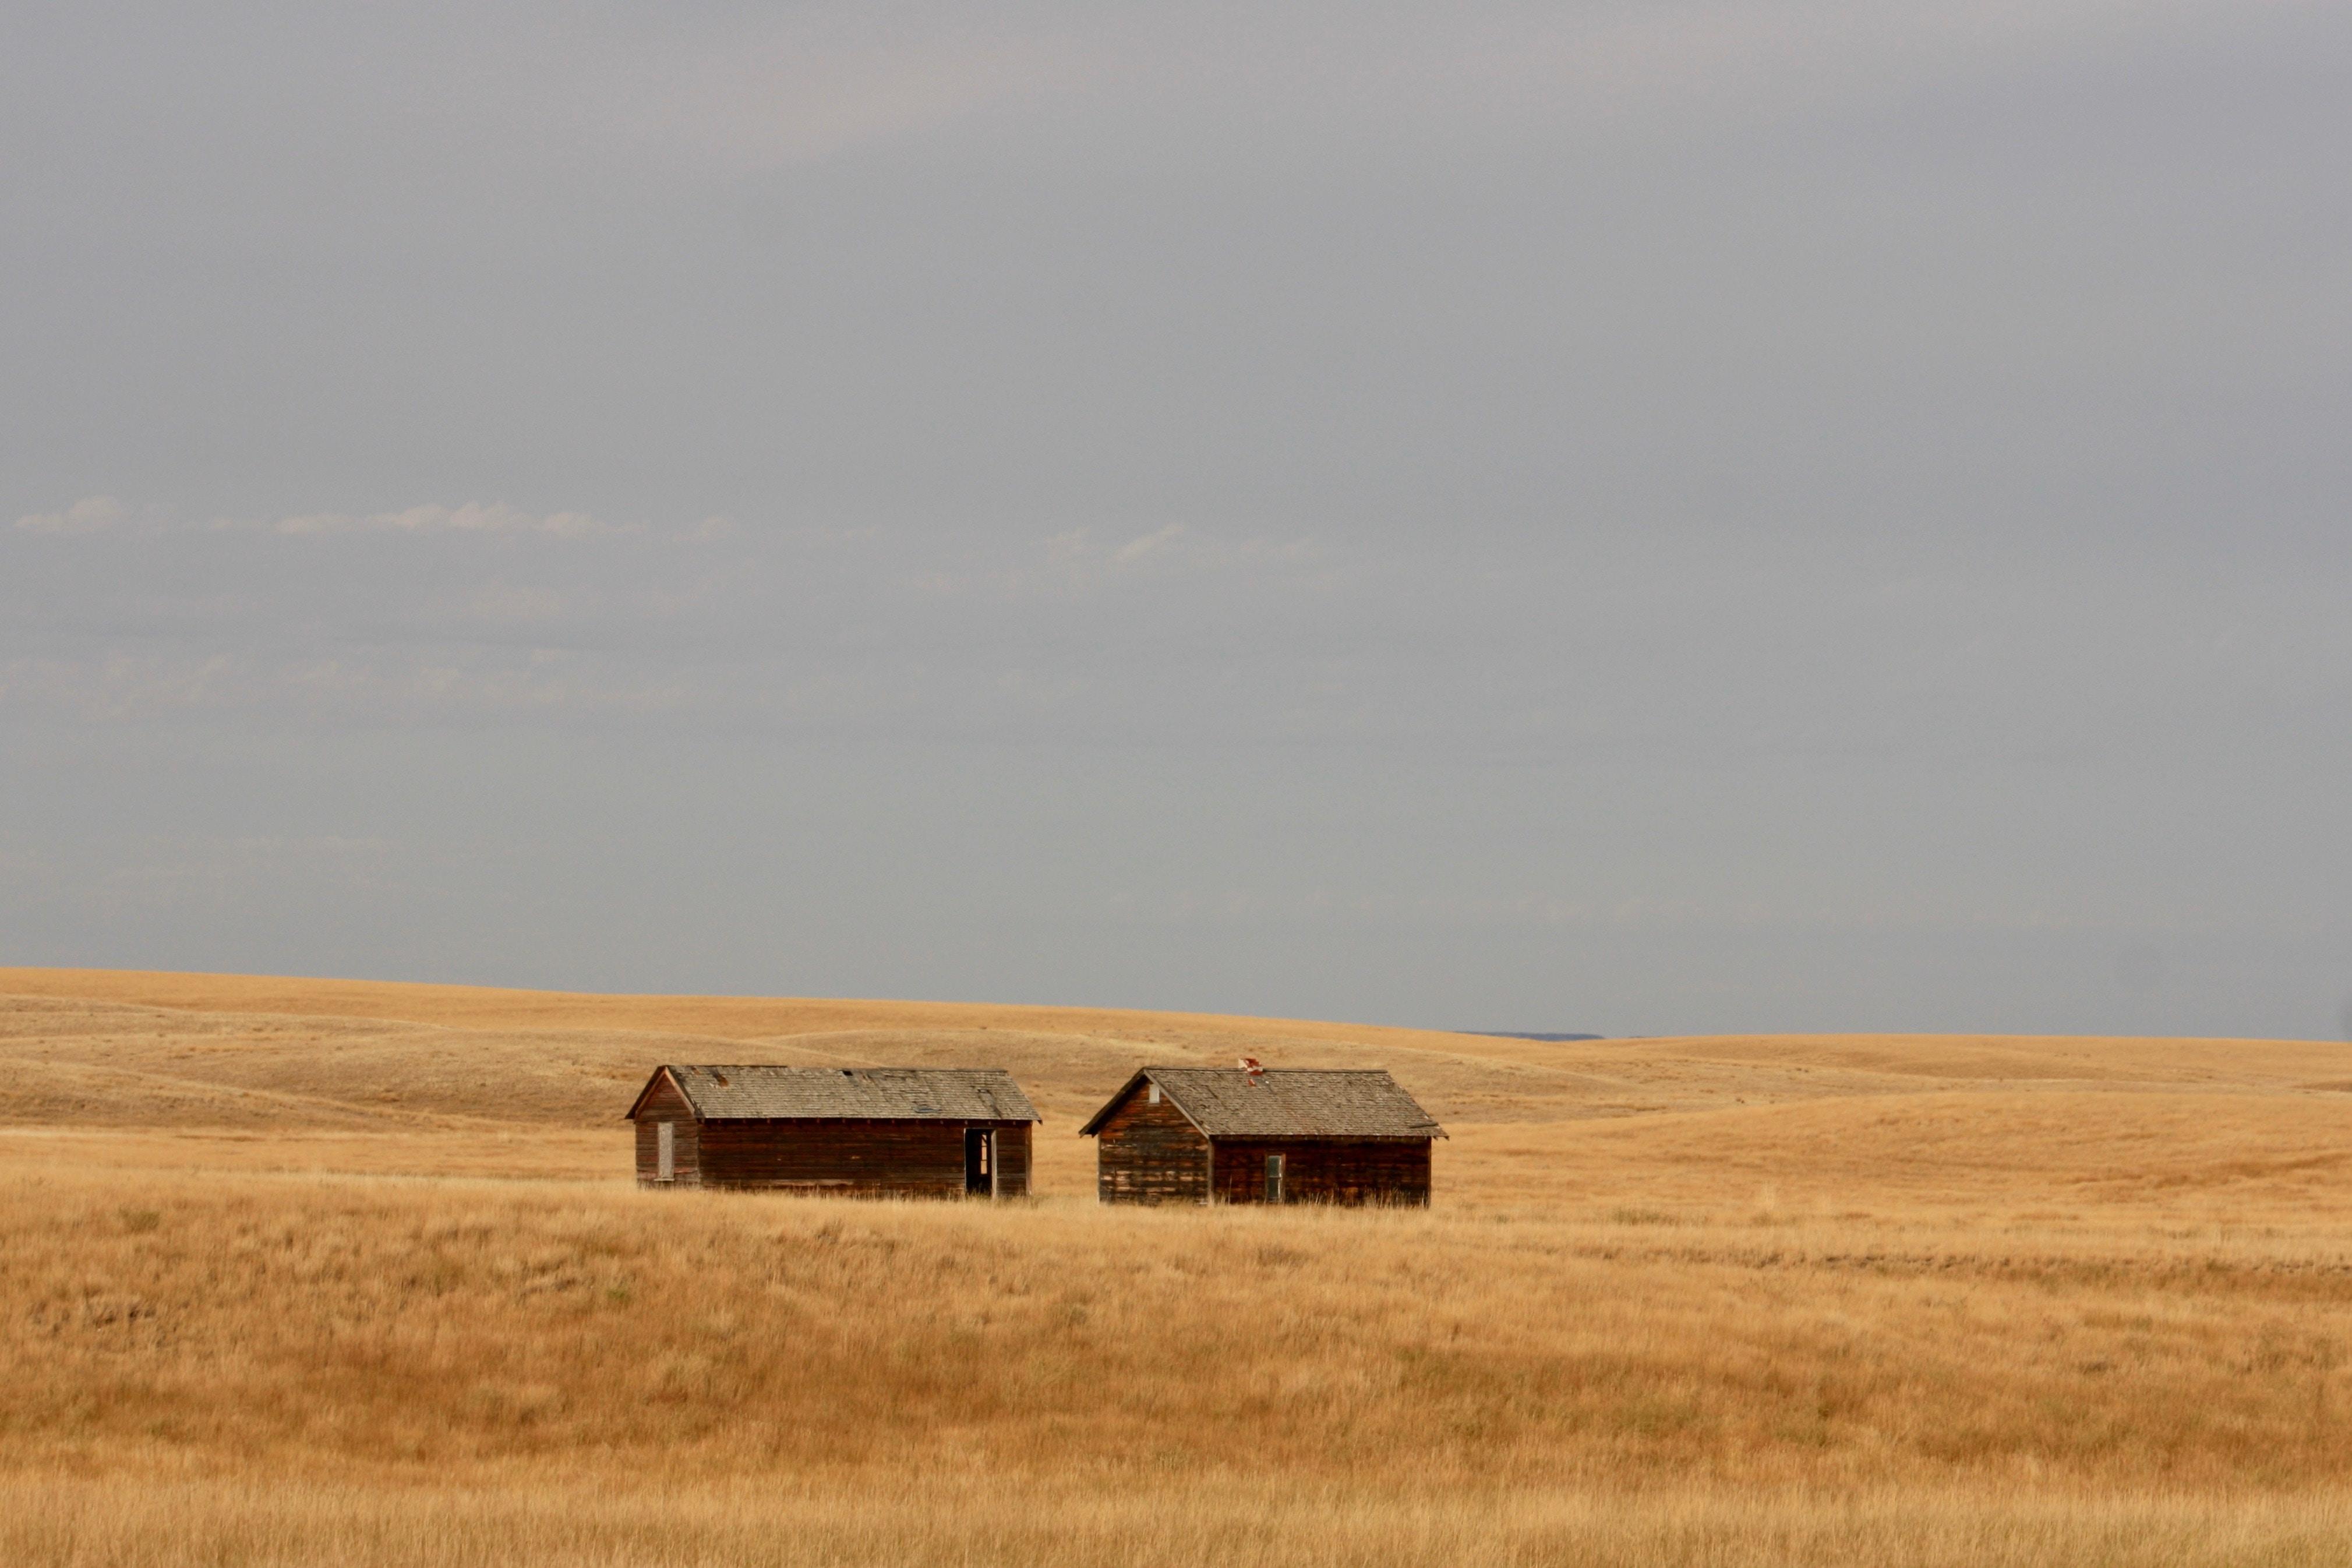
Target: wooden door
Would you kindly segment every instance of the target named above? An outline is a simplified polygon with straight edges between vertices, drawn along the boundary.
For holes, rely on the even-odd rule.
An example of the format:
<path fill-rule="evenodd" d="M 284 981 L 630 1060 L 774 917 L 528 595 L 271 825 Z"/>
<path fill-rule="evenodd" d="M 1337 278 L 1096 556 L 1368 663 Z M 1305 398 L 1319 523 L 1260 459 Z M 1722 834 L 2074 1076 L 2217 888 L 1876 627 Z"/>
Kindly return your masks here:
<path fill-rule="evenodd" d="M 657 1123 L 656 1132 L 657 1140 L 656 1180 L 665 1183 L 675 1182 L 676 1149 L 675 1124 L 668 1121 Z"/>

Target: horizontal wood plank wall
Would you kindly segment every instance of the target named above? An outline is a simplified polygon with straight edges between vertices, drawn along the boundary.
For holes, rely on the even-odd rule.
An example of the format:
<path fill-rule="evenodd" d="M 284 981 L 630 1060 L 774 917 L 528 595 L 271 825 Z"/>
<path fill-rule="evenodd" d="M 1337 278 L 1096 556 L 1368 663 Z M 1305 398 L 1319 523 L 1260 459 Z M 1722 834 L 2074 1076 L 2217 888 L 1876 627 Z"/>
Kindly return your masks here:
<path fill-rule="evenodd" d="M 1179 1202 L 1203 1204 L 1208 1200 L 1208 1142 L 1168 1100 L 1157 1105 L 1150 1103 L 1148 1089 L 1139 1086 L 1102 1125 L 1097 1135 L 1098 1199 L 1103 1202 L 1160 1203 Z"/>
<path fill-rule="evenodd" d="M 997 1194 L 1002 1197 L 1018 1197 L 1029 1195 L 1031 1188 L 1033 1124 L 1024 1122 L 1001 1128 L 996 1140 Z"/>
<path fill-rule="evenodd" d="M 812 1119 L 764 1121 L 714 1121 L 702 1124 L 700 1152 L 701 1184 L 713 1187 L 802 1190 L 872 1196 L 887 1195 L 959 1198 L 965 1194 L 965 1134 L 968 1125 L 996 1128 L 1001 1150 L 1008 1139 L 1003 1135 L 1016 1126 L 1025 1135 L 1027 1123 L 976 1123 L 927 1120 L 867 1121 Z"/>
<path fill-rule="evenodd" d="M 693 1186 L 701 1184 L 698 1125 L 692 1109 L 667 1075 L 646 1098 L 636 1116 L 635 1131 L 637 1180 L 641 1185 L 667 1185 L 658 1182 L 658 1124 L 665 1121 L 674 1123 L 674 1185 Z"/>
<path fill-rule="evenodd" d="M 1245 1140 L 1220 1139 L 1216 1142 L 1215 1189 L 1219 1202 L 1264 1203 L 1266 1196 L 1266 1156 L 1284 1155 L 1284 1194 L 1286 1203 L 1383 1204 L 1426 1206 L 1431 1199 L 1431 1140 Z"/>

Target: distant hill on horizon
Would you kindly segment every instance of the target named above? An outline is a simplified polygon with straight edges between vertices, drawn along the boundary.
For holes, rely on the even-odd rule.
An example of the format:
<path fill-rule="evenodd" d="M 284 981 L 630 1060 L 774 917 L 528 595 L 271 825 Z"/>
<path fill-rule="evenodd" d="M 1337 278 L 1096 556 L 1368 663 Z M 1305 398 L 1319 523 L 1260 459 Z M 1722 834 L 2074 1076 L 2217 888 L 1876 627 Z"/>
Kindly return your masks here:
<path fill-rule="evenodd" d="M 1461 1030 L 1456 1033 L 1480 1037 L 1518 1039 L 1541 1042 L 1559 1043 L 1600 1040 L 1610 1037 L 1601 1035 L 1586 1033 L 1551 1033 L 1514 1031 Z"/>

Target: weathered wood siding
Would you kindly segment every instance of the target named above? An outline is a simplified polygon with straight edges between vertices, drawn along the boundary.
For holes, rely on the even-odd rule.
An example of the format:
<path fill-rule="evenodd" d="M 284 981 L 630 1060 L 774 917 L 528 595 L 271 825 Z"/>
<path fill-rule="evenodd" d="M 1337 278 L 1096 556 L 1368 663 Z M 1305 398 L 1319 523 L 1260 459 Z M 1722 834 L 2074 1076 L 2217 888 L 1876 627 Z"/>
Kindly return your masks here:
<path fill-rule="evenodd" d="M 1426 1206 L 1431 1199 L 1431 1140 L 1309 1140 L 1282 1141 L 1220 1139 L 1215 1144 L 1214 1189 L 1218 1202 L 1263 1203 L 1266 1198 L 1266 1159 L 1271 1153 L 1284 1156 L 1284 1201 L 1288 1204 L 1322 1203 L 1343 1205 L 1387 1204 Z"/>
<path fill-rule="evenodd" d="M 997 1131 L 997 1195 L 1001 1197 L 1017 1197 L 1029 1195 L 1033 1165 L 1033 1123 L 1023 1122 L 1001 1127 Z"/>
<path fill-rule="evenodd" d="M 635 1122 L 636 1172 L 640 1185 L 670 1184 L 658 1183 L 658 1125 L 666 1121 L 674 1124 L 674 1184 L 681 1186 L 701 1185 L 698 1125 L 693 1110 L 666 1074 L 640 1108 Z"/>
<path fill-rule="evenodd" d="M 1098 1197 L 1101 1202 L 1165 1203 L 1179 1202 L 1203 1204 L 1209 1200 L 1209 1142 L 1168 1099 L 1152 1105 L 1148 1086 L 1138 1086 L 1102 1124 L 1097 1132 Z"/>
<path fill-rule="evenodd" d="M 961 1198 L 966 1194 L 965 1136 L 968 1126 L 989 1125 L 998 1133 L 1001 1192 L 1013 1196 L 1027 1192 L 1029 1123 L 983 1124 L 923 1120 L 868 1121 L 815 1120 L 715 1121 L 700 1124 L 699 1184 L 714 1187 L 822 1192 L 848 1195 Z M 1016 1157 L 1019 1173 L 1017 1189 L 1011 1183 Z"/>

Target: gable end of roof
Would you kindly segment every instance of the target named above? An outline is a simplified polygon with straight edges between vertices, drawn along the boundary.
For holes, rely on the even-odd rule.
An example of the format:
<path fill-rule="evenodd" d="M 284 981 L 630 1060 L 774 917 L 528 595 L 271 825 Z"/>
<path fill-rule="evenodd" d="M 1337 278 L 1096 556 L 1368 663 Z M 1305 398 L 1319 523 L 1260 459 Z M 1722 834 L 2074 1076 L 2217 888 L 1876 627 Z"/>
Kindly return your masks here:
<path fill-rule="evenodd" d="M 695 1110 L 692 1099 L 667 1064 L 656 1068 L 635 1099 L 622 1119 L 635 1121 L 646 1100 L 667 1076 L 691 1110 Z"/>

